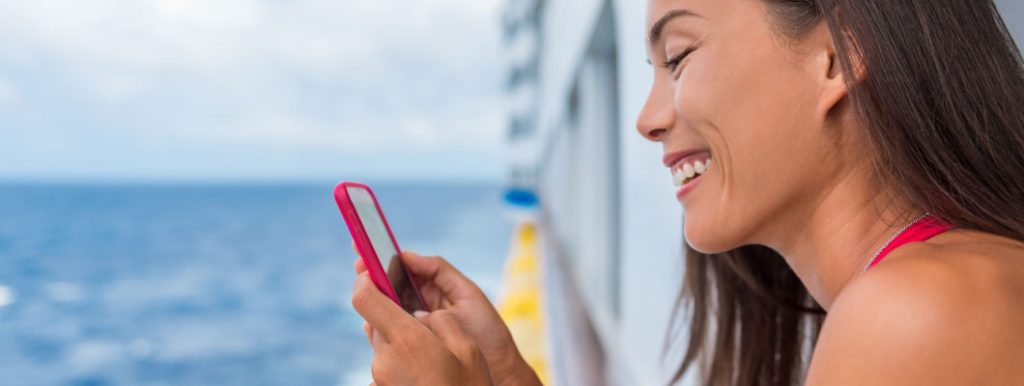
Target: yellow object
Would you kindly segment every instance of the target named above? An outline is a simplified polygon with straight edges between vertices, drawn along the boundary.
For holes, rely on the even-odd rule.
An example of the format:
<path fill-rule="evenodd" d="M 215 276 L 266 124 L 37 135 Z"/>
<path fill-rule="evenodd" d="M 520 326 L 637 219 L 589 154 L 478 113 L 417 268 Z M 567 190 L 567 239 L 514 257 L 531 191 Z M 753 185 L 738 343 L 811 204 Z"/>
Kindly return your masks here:
<path fill-rule="evenodd" d="M 505 267 L 503 279 L 503 294 L 500 300 L 498 309 L 499 313 L 508 326 L 516 344 L 527 363 L 531 366 L 545 385 L 549 385 L 547 353 L 545 343 L 544 318 L 542 304 L 542 285 L 535 225 L 531 222 L 525 221 L 517 225 L 513 238 L 509 257 Z"/>

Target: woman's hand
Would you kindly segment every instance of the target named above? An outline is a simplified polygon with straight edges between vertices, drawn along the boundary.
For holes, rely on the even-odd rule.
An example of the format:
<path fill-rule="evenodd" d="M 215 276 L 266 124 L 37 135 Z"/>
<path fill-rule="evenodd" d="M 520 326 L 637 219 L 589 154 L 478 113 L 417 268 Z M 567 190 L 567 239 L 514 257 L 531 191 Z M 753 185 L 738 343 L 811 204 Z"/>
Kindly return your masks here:
<path fill-rule="evenodd" d="M 495 384 L 502 385 L 541 385 L 539 379 L 521 356 L 512 339 L 511 333 L 485 295 L 475 284 L 441 257 L 426 257 L 407 251 L 402 254 L 402 263 L 414 276 L 424 298 L 432 311 L 448 311 L 459 320 L 466 333 L 476 344 L 486 361 Z M 364 273 L 367 269 L 360 258 L 355 261 L 355 269 L 357 273 Z M 373 339 L 373 330 L 366 325 L 366 333 Z"/>
<path fill-rule="evenodd" d="M 375 385 L 492 385 L 486 362 L 476 345 L 465 333 L 456 317 L 447 311 L 441 310 L 430 313 L 418 311 L 417 320 L 403 310 L 376 288 L 365 271 L 357 276 L 353 293 L 352 304 L 372 328 L 371 342 L 375 353 L 371 367 Z"/>

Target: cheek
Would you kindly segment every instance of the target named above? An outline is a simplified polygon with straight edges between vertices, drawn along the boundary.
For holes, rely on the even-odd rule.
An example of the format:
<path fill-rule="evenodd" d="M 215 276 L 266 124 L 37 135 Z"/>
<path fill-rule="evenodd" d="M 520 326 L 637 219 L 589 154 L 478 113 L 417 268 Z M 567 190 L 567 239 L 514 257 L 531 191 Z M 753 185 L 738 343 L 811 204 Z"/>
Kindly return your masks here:
<path fill-rule="evenodd" d="M 680 118 L 686 126 L 701 135 L 713 151 L 720 172 L 705 181 L 704 191 L 687 207 L 686 238 L 694 248 L 707 252 L 721 252 L 749 242 L 747 238 L 760 223 L 780 206 L 790 201 L 792 188 L 801 183 L 802 170 L 814 165 L 807 153 L 808 146 L 814 146 L 812 122 L 814 102 L 807 78 L 791 63 L 771 51 L 752 49 L 742 55 L 711 51 L 684 69 L 676 85 L 675 101 Z"/>
<path fill-rule="evenodd" d="M 684 125 L 698 133 L 711 148 L 717 165 L 723 167 L 724 176 L 717 182 L 728 185 L 758 183 L 769 175 L 769 171 L 784 160 L 775 158 L 773 149 L 782 149 L 786 138 L 792 138 L 792 133 L 784 132 L 794 125 L 775 125 L 779 114 L 788 110 L 780 103 L 788 98 L 782 84 L 778 84 L 776 75 L 765 71 L 764 66 L 758 65 L 760 58 L 748 57 L 743 62 L 725 53 L 713 51 L 686 67 L 676 84 L 676 105 Z"/>
<path fill-rule="evenodd" d="M 681 71 L 680 76 L 675 83 L 675 104 L 679 116 L 686 128 L 700 130 L 711 121 L 712 116 L 717 115 L 719 101 L 723 98 L 720 94 L 726 91 L 718 71 L 715 67 L 716 60 L 714 52 L 702 52 L 703 56 L 698 60 L 692 61 Z"/>

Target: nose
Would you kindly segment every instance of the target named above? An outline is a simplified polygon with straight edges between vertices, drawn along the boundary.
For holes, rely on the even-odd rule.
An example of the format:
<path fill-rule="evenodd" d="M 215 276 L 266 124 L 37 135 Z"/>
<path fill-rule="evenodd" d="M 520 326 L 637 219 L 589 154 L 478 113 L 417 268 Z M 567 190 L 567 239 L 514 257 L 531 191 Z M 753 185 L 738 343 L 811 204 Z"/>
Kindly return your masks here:
<path fill-rule="evenodd" d="M 637 120 L 636 126 L 638 131 L 642 136 L 651 141 L 657 142 L 661 142 L 675 124 L 676 114 L 671 101 L 672 100 L 671 89 L 667 87 L 652 87 L 647 100 Z"/>

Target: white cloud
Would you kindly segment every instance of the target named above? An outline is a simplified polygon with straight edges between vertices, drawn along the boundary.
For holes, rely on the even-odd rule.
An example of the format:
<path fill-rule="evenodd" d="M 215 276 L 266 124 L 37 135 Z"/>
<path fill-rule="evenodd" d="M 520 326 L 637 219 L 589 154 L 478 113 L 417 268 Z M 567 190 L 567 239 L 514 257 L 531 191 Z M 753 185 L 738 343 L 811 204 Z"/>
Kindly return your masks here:
<path fill-rule="evenodd" d="M 502 68 L 500 50 L 499 0 L 344 0 L 270 1 L 120 0 L 0 2 L 0 72 L 34 90 L 29 111 L 46 111 L 37 118 L 19 120 L 24 129 L 36 129 L 65 134 L 65 141 L 107 152 L 117 150 L 72 131 L 97 131 L 125 146 L 155 144 L 184 151 L 194 143 L 245 146 L 281 152 L 325 151 L 362 152 L 426 149 L 449 153 L 465 148 L 498 150 L 501 146 L 503 122 L 501 103 Z M 0 164 L 19 161 L 0 156 Z M 85 148 L 77 153 L 87 157 L 90 150 Z M 39 149 L 40 157 L 51 149 Z M 0 78 L 0 99 L 4 89 Z"/>

